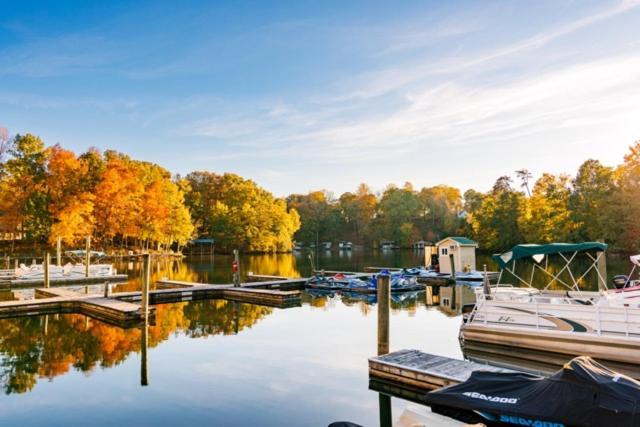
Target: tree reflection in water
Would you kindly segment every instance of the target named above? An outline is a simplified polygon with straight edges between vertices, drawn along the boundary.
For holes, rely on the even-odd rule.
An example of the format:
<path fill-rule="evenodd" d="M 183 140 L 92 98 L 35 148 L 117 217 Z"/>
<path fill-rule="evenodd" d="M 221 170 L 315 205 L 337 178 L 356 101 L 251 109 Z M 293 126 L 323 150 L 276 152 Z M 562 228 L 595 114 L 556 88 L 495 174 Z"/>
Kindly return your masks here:
<path fill-rule="evenodd" d="M 141 329 L 122 329 L 76 314 L 65 314 L 0 320 L 0 381 L 6 394 L 29 392 L 41 378 L 52 379 L 73 369 L 89 374 L 97 366 L 104 368 L 117 365 L 126 359 L 130 354 L 141 350 Z M 253 325 L 272 312 L 273 308 L 231 302 L 224 300 L 209 300 L 156 305 L 156 323 L 148 328 L 148 346 L 154 347 L 176 332 L 191 337 L 237 333 Z"/>

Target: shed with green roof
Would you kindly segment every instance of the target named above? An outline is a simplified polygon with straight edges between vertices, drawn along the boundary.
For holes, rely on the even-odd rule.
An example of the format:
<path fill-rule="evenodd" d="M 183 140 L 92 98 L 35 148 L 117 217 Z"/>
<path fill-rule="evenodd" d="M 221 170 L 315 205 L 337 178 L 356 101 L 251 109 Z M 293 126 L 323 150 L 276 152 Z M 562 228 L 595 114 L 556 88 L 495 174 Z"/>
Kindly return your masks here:
<path fill-rule="evenodd" d="M 456 272 L 476 270 L 476 260 L 475 253 L 478 243 L 466 237 L 452 236 L 437 242 L 438 258 L 441 273 L 451 274 L 453 269 L 451 265 L 453 261 Z"/>

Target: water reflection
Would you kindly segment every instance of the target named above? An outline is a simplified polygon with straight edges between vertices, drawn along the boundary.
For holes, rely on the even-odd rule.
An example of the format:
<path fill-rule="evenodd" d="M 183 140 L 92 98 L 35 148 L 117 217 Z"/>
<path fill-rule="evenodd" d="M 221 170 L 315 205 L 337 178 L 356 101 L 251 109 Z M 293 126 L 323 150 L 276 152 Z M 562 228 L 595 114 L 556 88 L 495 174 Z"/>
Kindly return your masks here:
<path fill-rule="evenodd" d="M 0 383 L 7 395 L 0 403 L 0 422 L 4 425 L 41 425 L 47 423 L 50 411 L 55 409 L 61 425 L 79 424 L 91 415 L 98 425 L 128 424 L 293 425 L 326 425 L 334 419 L 348 419 L 363 425 L 373 425 L 400 417 L 407 401 L 395 398 L 387 399 L 368 389 L 367 358 L 375 354 L 377 301 L 374 295 L 309 292 L 303 294 L 303 306 L 285 310 L 216 300 L 157 305 L 155 323 L 144 328 L 123 330 L 75 314 L 0 320 Z M 395 296 L 391 298 L 391 350 L 411 348 L 455 358 L 462 356 L 458 340 L 460 316 L 445 316 L 438 308 L 427 306 L 425 291 Z M 155 262 L 152 272 L 153 281 L 163 278 L 210 283 L 231 283 L 231 257 L 217 256 Z M 368 266 L 412 266 L 422 263 L 422 254 L 411 251 L 367 252 L 355 250 L 327 256 L 322 252 L 316 261 L 327 270 L 359 271 Z M 283 276 L 306 276 L 311 272 L 306 253 L 242 257 L 241 271 Z M 115 291 L 138 289 L 141 283 L 139 264 L 126 262 L 116 267 L 130 275 L 130 283 L 116 287 Z M 610 261 L 609 275 L 626 270 L 626 259 L 621 260 L 622 269 Z M 63 375 L 65 380 L 48 383 L 42 379 L 52 380 Z M 90 393 L 92 398 L 76 403 Z M 501 348 L 496 354 L 509 354 Z M 484 262 L 481 254 L 478 265 Z"/>
<path fill-rule="evenodd" d="M 193 338 L 220 335 L 237 334 L 244 329 L 250 327 L 272 312 L 272 308 L 219 300 L 157 305 L 155 325 L 146 325 L 139 329 L 123 329 L 105 324 L 82 315 L 70 314 L 0 320 L 0 382 L 6 394 L 31 391 L 39 379 L 52 379 L 73 369 L 90 374 L 96 367 L 107 368 L 117 365 L 126 359 L 129 354 L 141 352 L 142 360 L 141 384 L 149 384 L 146 366 L 147 348 L 152 348 L 169 338 L 171 334 L 180 333 Z"/>

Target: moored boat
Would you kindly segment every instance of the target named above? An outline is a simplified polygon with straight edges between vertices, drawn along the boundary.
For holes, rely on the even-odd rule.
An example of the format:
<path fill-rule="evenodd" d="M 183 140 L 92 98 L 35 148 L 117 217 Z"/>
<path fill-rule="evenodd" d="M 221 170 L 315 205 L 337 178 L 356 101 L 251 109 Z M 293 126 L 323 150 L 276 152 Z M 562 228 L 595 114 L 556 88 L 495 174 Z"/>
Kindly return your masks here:
<path fill-rule="evenodd" d="M 598 267 L 602 265 L 606 245 L 597 241 L 577 244 L 519 245 L 508 252 L 494 257 L 498 264 L 526 286 L 521 288 L 500 284 L 492 286 L 485 282 L 483 286 L 476 288 L 476 302 L 474 308 L 466 317 L 460 331 L 460 338 L 465 342 L 487 343 L 532 349 L 538 349 L 568 355 L 586 355 L 605 360 L 634 363 L 640 360 L 640 309 L 637 299 L 633 299 L 635 292 L 622 292 L 616 289 L 607 289 L 604 274 Z M 580 253 L 593 261 L 591 265 L 583 274 L 573 274 L 571 264 Z M 515 269 L 516 261 L 533 260 L 532 278 L 528 281 L 518 275 Z M 589 272 L 594 272 L 597 278 L 599 291 L 582 291 L 578 286 Z M 541 271 L 551 278 L 543 290 L 538 290 L 532 286 L 535 271 Z M 565 264 L 554 274 L 549 271 L 546 259 L 551 255 L 558 255 Z M 566 286 L 566 291 L 550 290 L 552 284 Z M 569 283 L 559 277 L 564 270 L 570 278 Z"/>

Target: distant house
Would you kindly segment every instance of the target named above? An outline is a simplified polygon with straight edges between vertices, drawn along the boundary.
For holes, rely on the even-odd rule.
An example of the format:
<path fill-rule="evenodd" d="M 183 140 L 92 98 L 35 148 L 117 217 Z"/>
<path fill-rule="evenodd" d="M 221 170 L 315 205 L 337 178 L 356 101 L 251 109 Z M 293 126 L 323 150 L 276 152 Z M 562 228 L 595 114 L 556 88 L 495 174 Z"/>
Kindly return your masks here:
<path fill-rule="evenodd" d="M 421 240 L 420 241 L 414 242 L 412 246 L 413 246 L 414 249 L 418 249 L 421 250 L 425 248 L 425 247 L 432 246 L 432 243 L 427 241 Z"/>
<path fill-rule="evenodd" d="M 323 249 L 327 250 L 331 250 L 332 248 L 332 242 L 323 242 L 322 245 Z"/>
<path fill-rule="evenodd" d="M 452 273 L 451 262 L 453 260 L 456 272 L 464 271 L 467 269 L 472 270 L 476 270 L 476 263 L 475 252 L 478 246 L 477 242 L 465 237 L 448 237 L 436 243 L 438 253 L 438 257 L 440 272 L 450 274 Z"/>

